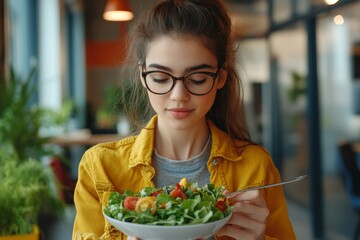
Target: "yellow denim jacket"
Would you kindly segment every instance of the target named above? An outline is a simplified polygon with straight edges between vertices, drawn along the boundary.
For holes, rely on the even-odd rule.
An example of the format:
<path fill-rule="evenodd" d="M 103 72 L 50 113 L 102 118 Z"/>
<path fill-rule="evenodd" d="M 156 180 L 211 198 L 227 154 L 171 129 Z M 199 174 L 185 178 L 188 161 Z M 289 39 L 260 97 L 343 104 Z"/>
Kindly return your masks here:
<path fill-rule="evenodd" d="M 110 224 L 106 222 L 102 214 L 102 209 L 105 205 L 111 191 L 117 191 L 121 192 L 127 189 L 138 191 L 147 186 L 154 186 L 152 179 L 155 174 L 155 169 L 151 166 L 154 138 L 157 116 L 155 116 L 137 136 L 133 136 L 114 142 L 98 144 L 86 151 L 79 165 L 78 176 L 74 199 L 77 213 L 75 219 L 73 231 L 73 240 L 89 239 L 126 239 L 125 235 L 113 228 Z M 260 146 L 246 142 L 231 140 L 228 135 L 216 127 L 212 122 L 208 121 L 212 136 L 212 145 L 210 157 L 207 163 L 210 174 L 210 181 L 217 186 L 224 185 L 229 191 L 281 181 L 280 176 L 268 152 Z M 270 213 L 267 220 L 266 239 L 291 240 L 296 239 L 289 218 L 285 198 L 281 187 L 274 187 L 261 190 Z"/>

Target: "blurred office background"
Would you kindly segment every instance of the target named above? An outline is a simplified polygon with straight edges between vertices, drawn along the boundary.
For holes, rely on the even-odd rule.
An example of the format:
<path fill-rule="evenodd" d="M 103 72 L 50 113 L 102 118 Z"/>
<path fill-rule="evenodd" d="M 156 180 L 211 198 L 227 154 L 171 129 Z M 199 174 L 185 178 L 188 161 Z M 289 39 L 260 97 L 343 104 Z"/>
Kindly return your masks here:
<path fill-rule="evenodd" d="M 352 239 L 358 220 L 358 216 L 352 205 L 340 171 L 339 143 L 345 139 L 351 143 L 360 156 L 360 0 L 227 0 L 234 26 L 233 36 L 239 44 L 238 56 L 239 70 L 245 86 L 245 98 L 249 124 L 254 140 L 264 145 L 271 153 L 284 179 L 294 178 L 299 175 L 307 174 L 308 178 L 301 182 L 284 187 L 298 239 Z M 76 105 L 66 128 L 49 130 L 45 133 L 55 138 L 67 136 L 69 144 L 57 142 L 63 152 L 71 160 L 70 176 L 76 182 L 77 166 L 82 154 L 92 143 L 72 142 L 70 138 L 86 132 L 87 136 L 99 136 L 110 139 L 122 136 L 116 127 L 117 117 L 109 124 L 102 125 L 99 119 L 114 101 L 113 89 L 120 86 L 126 77 L 120 74 L 120 70 L 127 67 L 121 64 L 126 48 L 124 41 L 130 21 L 108 21 L 103 18 L 106 0 L 1 0 L 0 66 L 1 80 L 6 79 L 11 64 L 17 74 L 24 77 L 36 66 L 36 72 L 31 81 L 38 88 L 30 104 L 61 110 L 64 100 L 71 99 Z M 45 239 L 65 239 L 70 237 L 74 210 L 70 201 L 68 221 L 50 222 L 45 227 Z M 129 0 L 135 18 L 160 0 Z"/>

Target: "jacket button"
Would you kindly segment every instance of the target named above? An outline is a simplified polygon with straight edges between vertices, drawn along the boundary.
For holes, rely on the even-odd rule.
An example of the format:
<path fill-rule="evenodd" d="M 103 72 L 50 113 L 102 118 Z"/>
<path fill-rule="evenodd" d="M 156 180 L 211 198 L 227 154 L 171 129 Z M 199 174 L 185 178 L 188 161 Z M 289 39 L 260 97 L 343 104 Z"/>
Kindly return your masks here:
<path fill-rule="evenodd" d="M 217 159 L 213 159 L 212 162 L 213 166 L 216 166 L 218 163 Z"/>

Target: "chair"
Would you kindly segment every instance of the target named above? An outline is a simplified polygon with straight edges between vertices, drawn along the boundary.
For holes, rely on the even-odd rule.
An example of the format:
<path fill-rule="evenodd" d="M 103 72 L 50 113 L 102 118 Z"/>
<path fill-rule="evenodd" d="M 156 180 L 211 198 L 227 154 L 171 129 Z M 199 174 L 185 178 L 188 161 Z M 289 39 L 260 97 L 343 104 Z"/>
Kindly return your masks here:
<path fill-rule="evenodd" d="M 65 164 L 55 157 L 54 157 L 51 162 L 50 164 L 59 183 L 59 189 L 58 189 L 60 196 L 63 200 L 65 203 L 72 204 L 73 202 L 73 198 L 76 182 L 70 175 L 69 170 L 65 165 Z"/>
<path fill-rule="evenodd" d="M 339 163 L 341 168 L 341 171 L 346 190 L 350 198 L 351 203 L 358 215 L 358 222 L 353 236 L 353 240 L 356 240 L 360 235 L 360 169 L 356 158 L 356 154 L 352 147 L 351 143 L 343 141 L 343 142 L 339 143 L 339 147 L 340 159 Z"/>

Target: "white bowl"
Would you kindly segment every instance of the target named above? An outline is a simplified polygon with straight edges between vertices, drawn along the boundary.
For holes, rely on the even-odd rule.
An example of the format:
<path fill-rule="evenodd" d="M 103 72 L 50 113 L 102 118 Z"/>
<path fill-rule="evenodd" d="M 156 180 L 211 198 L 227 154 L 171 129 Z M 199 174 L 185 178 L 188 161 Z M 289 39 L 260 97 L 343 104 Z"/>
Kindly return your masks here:
<path fill-rule="evenodd" d="M 116 228 L 122 232 L 129 236 L 141 238 L 139 239 L 144 240 L 189 240 L 201 238 L 208 238 L 214 234 L 219 230 L 227 223 L 231 216 L 231 214 L 225 218 L 217 221 L 207 223 L 199 224 L 195 224 L 172 226 L 164 226 L 132 223 L 120 221 L 112 218 L 103 213 L 107 221 Z"/>

